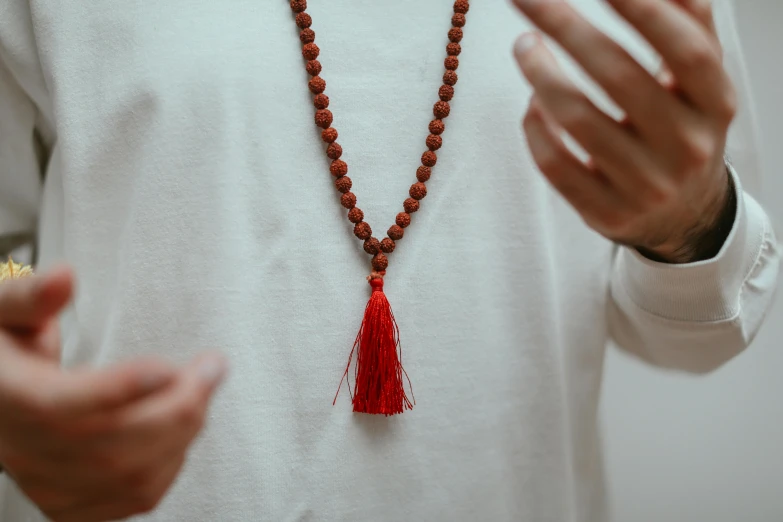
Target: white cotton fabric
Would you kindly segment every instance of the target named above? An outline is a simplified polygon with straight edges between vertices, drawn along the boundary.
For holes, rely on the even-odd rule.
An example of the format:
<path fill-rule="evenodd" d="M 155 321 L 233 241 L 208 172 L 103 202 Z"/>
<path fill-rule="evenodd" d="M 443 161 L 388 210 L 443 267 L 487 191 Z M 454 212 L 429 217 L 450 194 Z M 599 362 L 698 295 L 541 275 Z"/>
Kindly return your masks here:
<path fill-rule="evenodd" d="M 287 1 L 4 0 L 0 5 L 0 236 L 20 238 L 37 232 L 40 266 L 66 261 L 78 272 L 78 296 L 63 319 L 64 365 L 106 365 L 151 352 L 182 363 L 203 349 L 220 348 L 233 367 L 182 473 L 159 508 L 139 521 L 475 521 L 596 522 L 608 520 L 597 415 L 604 353 L 610 340 L 656 365 L 695 372 L 712 370 L 748 346 L 769 307 L 781 254 L 765 211 L 748 195 L 742 199 L 732 235 L 717 259 L 692 265 L 664 266 L 618 248 L 590 230 L 537 172 L 519 127 L 530 93 L 510 54 L 514 38 L 530 26 L 505 1 L 474 2 L 468 17 L 456 95 L 428 195 L 392 256 L 385 287 L 400 327 L 405 364 L 418 402 L 414 410 L 392 418 L 354 415 L 346 391 L 331 405 L 368 297 L 368 261 L 339 204 L 316 127 L 295 27 Z M 452 0 L 373 2 L 309 1 L 332 108 L 359 204 L 379 238 L 391 224 L 414 179 L 442 72 Z M 740 180 L 760 181 L 745 79 L 739 75 L 744 107 L 731 141 Z M 652 67 L 657 58 L 598 0 L 575 2 L 586 15 Z M 38 522 L 44 519 L 11 482 L 0 487 L 0 521 Z M 727 65 L 743 72 L 734 37 L 727 39 Z M 734 35 L 726 4 L 715 3 L 725 34 Z"/>

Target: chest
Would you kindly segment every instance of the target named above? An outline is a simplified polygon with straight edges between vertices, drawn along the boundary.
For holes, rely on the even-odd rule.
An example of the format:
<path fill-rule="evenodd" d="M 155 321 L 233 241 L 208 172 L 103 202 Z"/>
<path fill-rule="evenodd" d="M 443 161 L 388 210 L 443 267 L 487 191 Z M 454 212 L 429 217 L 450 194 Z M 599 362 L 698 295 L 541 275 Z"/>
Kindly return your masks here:
<path fill-rule="evenodd" d="M 62 108 L 82 109 L 89 104 L 93 114 L 101 114 L 124 97 L 144 93 L 160 101 L 214 99 L 230 95 L 248 111 L 270 104 L 294 106 L 306 102 L 305 77 L 296 27 L 287 0 L 238 0 L 230 2 L 169 0 L 151 5 L 142 1 L 96 0 L 65 4 L 48 0 L 30 2 L 43 65 L 54 96 L 60 98 Z M 387 118 L 404 106 L 431 101 L 440 79 L 447 31 L 450 27 L 451 0 L 356 3 L 342 0 L 326 2 L 311 1 L 307 12 L 311 14 L 329 91 L 344 112 L 371 102 Z M 526 92 L 511 58 L 511 43 L 522 32 L 532 27 L 508 2 L 474 2 L 468 16 L 461 60 L 466 67 L 460 81 L 483 99 L 502 98 L 512 100 L 503 108 L 514 109 L 524 105 Z M 573 4 L 593 22 L 650 65 L 655 59 L 643 43 L 604 3 L 596 0 L 573 0 Z M 565 58 L 564 65 L 580 77 L 578 69 Z"/>
<path fill-rule="evenodd" d="M 333 187 L 313 113 L 298 33 L 287 0 L 238 0 L 230 2 L 169 0 L 152 5 L 139 1 L 94 0 L 69 4 L 38 0 L 31 3 L 43 67 L 54 102 L 63 191 L 71 230 L 101 229 L 83 240 L 85 252 L 94 241 L 126 241 L 138 248 L 167 248 L 173 236 L 185 244 L 204 240 L 260 245 L 250 256 L 288 255 L 291 244 L 310 244 L 327 229 L 347 245 L 355 245 Z M 576 230 L 590 243 L 577 216 L 545 186 L 526 149 L 519 123 L 531 95 L 512 58 L 513 39 L 532 27 L 506 2 L 473 2 L 464 31 L 457 92 L 428 197 L 412 233 L 441 239 L 428 245 L 427 258 L 437 257 L 446 244 L 461 255 L 510 247 L 534 264 L 553 231 Z M 452 2 L 403 0 L 392 3 L 311 0 L 309 7 L 336 126 L 364 216 L 380 236 L 393 221 L 414 179 L 442 75 Z M 572 2 L 592 21 L 651 64 L 655 60 L 636 36 L 598 0 Z M 599 93 L 561 53 L 563 65 L 599 98 Z M 554 220 L 552 230 L 539 225 Z"/>

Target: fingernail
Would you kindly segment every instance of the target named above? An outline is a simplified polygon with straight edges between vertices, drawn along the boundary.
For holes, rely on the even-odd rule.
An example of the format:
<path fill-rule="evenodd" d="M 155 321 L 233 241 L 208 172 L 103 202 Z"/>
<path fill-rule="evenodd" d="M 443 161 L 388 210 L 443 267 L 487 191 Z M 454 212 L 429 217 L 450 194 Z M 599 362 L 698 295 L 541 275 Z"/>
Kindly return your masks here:
<path fill-rule="evenodd" d="M 534 33 L 530 32 L 522 35 L 516 40 L 515 45 L 515 50 L 516 54 L 520 55 L 524 55 L 536 46 L 538 42 L 538 36 Z"/>
<path fill-rule="evenodd" d="M 226 364 L 223 357 L 215 355 L 211 355 L 199 362 L 197 370 L 202 379 L 211 384 L 214 384 L 222 380 L 226 372 Z"/>

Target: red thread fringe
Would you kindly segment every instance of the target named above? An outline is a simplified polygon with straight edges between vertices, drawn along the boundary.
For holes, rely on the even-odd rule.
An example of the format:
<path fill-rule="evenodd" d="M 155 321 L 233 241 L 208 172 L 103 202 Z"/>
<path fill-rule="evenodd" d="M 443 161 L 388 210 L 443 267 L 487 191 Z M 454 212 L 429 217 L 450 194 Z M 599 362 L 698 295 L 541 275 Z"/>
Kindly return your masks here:
<path fill-rule="evenodd" d="M 379 414 L 388 416 L 401 413 L 406 409 L 412 409 L 415 402 L 411 402 L 405 393 L 403 376 L 411 383 L 401 363 L 401 352 L 399 338 L 399 329 L 386 296 L 383 291 L 383 278 L 370 278 L 372 293 L 365 310 L 364 318 L 352 349 L 346 369 L 337 392 L 338 396 L 343 382 L 347 377 L 355 352 L 356 356 L 355 379 L 355 388 L 352 394 L 353 411 L 358 413 Z"/>

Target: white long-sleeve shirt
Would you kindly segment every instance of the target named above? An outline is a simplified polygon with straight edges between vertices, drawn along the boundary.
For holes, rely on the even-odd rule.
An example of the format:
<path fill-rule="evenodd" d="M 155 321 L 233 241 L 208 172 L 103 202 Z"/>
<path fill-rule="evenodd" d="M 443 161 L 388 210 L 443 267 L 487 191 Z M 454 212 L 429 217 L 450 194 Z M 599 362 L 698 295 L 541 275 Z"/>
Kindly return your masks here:
<path fill-rule="evenodd" d="M 369 260 L 343 214 L 313 118 L 312 104 L 290 8 L 285 0 L 94 1 L 4 0 L 0 5 L 0 235 L 16 239 L 36 233 L 41 267 L 63 260 L 76 268 L 79 293 L 63 320 L 63 363 L 104 365 L 151 352 L 182 362 L 203 349 L 218 347 L 228 356 L 233 371 L 211 407 L 207 426 L 170 494 L 145 521 L 460 521 L 602 522 L 607 521 L 597 411 L 604 354 L 609 341 L 660 366 L 702 373 L 721 365 L 749 345 L 769 306 L 781 256 L 768 217 L 750 196 L 741 194 L 733 231 L 717 258 L 692 265 L 664 265 L 650 261 L 593 233 L 536 171 L 519 125 L 531 94 L 511 58 L 512 42 L 529 25 L 505 1 L 474 2 L 468 17 L 455 96 L 427 196 L 392 256 L 385 287 L 400 327 L 405 364 L 417 401 L 414 410 L 390 418 L 353 414 L 345 392 L 331 405 L 369 294 Z M 392 222 L 415 177 L 441 75 L 452 0 L 368 2 L 310 0 L 327 92 L 360 207 L 379 238 Z M 733 128 L 729 151 L 737 167 L 737 187 L 759 187 L 752 126 L 742 69 L 726 4 L 715 2 L 730 69 L 743 96 L 742 113 Z M 573 3 L 650 67 L 657 61 L 647 47 L 600 0 Z M 0 488 L 0 521 L 37 522 L 44 518 L 9 481 Z M 583 83 L 593 97 L 611 110 L 591 83 Z"/>

